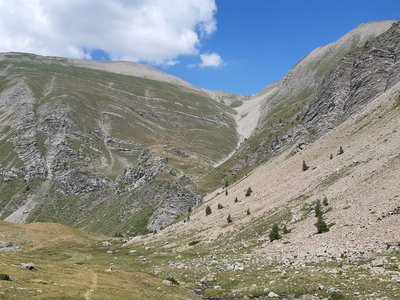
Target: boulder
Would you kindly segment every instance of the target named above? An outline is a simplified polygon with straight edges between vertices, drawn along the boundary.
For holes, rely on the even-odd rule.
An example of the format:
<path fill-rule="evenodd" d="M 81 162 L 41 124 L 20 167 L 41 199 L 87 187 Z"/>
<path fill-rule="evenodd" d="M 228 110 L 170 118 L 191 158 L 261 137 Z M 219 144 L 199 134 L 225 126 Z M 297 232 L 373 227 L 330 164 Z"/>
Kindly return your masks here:
<path fill-rule="evenodd" d="M 29 262 L 27 263 L 21 263 L 20 267 L 23 269 L 32 270 L 38 269 L 37 268 L 33 263 Z"/>

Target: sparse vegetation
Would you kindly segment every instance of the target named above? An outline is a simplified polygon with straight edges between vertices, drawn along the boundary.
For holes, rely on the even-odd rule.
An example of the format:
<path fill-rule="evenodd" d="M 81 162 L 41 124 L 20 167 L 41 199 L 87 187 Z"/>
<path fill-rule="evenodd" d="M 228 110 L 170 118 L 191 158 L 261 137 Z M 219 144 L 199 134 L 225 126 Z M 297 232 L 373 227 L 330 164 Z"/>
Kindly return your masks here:
<path fill-rule="evenodd" d="M 291 231 L 288 227 L 287 229 L 287 225 L 284 225 L 283 229 L 282 230 L 283 233 L 286 234 L 290 233 Z"/>
<path fill-rule="evenodd" d="M 282 237 L 281 236 L 279 232 L 279 227 L 277 223 L 275 223 L 272 227 L 272 228 L 269 234 L 269 238 L 271 242 L 275 240 L 278 240 Z"/>
<path fill-rule="evenodd" d="M 251 196 L 252 192 L 253 192 L 251 188 L 252 187 L 248 187 L 247 191 L 246 189 L 245 197 L 247 197 Z"/>
<path fill-rule="evenodd" d="M 210 215 L 212 212 L 212 210 L 210 206 L 208 205 L 207 204 L 205 211 L 206 215 Z"/>

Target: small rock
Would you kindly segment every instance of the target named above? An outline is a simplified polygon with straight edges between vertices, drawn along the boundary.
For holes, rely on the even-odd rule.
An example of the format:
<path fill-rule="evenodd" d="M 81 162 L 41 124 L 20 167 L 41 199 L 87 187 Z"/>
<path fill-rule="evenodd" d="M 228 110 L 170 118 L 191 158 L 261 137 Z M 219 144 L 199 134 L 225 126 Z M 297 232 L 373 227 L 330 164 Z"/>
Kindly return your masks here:
<path fill-rule="evenodd" d="M 137 250 L 130 250 L 128 253 L 131 255 L 137 252 Z"/>
<path fill-rule="evenodd" d="M 37 268 L 33 263 L 29 262 L 27 263 L 21 263 L 20 267 L 23 269 L 32 270 L 38 269 Z"/>
<path fill-rule="evenodd" d="M 108 250 L 107 253 L 107 254 L 112 255 L 113 251 L 112 253 L 112 250 Z"/>
<path fill-rule="evenodd" d="M 206 285 L 215 280 L 215 275 L 213 274 L 208 274 L 208 275 L 204 277 L 200 280 L 200 284 L 201 283 Z"/>
<path fill-rule="evenodd" d="M 162 282 L 163 284 L 168 286 L 172 286 L 173 283 L 171 283 L 173 282 L 167 279 L 164 279 Z"/>
<path fill-rule="evenodd" d="M 202 295 L 203 291 L 204 290 L 198 288 L 193 290 L 194 294 L 198 295 Z"/>
<path fill-rule="evenodd" d="M 271 291 L 271 292 L 268 293 L 268 297 L 271 298 L 281 298 L 279 295 Z"/>
<path fill-rule="evenodd" d="M 384 260 L 381 258 L 377 259 L 376 259 L 371 262 L 372 267 L 383 267 L 384 265 Z"/>

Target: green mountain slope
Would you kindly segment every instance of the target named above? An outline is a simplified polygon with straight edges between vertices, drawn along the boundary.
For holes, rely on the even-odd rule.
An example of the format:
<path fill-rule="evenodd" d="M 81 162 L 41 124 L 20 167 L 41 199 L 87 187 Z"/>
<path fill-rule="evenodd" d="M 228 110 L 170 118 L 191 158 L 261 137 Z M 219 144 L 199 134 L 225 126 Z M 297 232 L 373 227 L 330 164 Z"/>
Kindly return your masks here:
<path fill-rule="evenodd" d="M 1 216 L 6 217 L 20 207 L 19 213 L 9 218 L 13 221 L 59 221 L 70 224 L 83 225 L 109 232 L 120 223 L 136 222 L 135 214 L 140 220 L 144 209 L 147 220 L 150 216 L 157 220 L 151 230 L 165 225 L 178 215 L 197 203 L 201 196 L 192 182 L 211 169 L 214 163 L 230 153 L 236 145 L 235 121 L 232 116 L 233 110 L 213 100 L 199 89 L 186 85 L 160 81 L 80 67 L 64 59 L 22 54 L 3 54 L 0 63 L 1 76 L 0 107 L 0 140 L 1 165 L 4 175 L 1 187 L 6 194 L 13 184 L 13 195 L 5 196 L 0 204 Z M 172 211 L 164 210 L 172 205 Z"/>

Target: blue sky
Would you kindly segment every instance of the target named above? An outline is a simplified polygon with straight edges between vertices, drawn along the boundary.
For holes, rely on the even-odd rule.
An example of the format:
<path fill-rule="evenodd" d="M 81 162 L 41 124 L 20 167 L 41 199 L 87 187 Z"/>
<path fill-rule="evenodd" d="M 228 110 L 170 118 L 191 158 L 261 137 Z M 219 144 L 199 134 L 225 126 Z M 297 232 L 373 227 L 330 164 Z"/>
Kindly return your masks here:
<path fill-rule="evenodd" d="M 250 94 L 258 92 L 268 84 L 280 79 L 287 73 L 290 68 L 311 51 L 317 47 L 333 42 L 360 24 L 376 20 L 400 20 L 400 1 L 392 0 L 346 0 L 325 1 L 319 0 L 282 0 L 278 1 L 256 0 L 218 0 L 217 5 L 217 31 L 209 38 L 204 40 L 201 49 L 215 51 L 220 54 L 226 64 L 220 68 L 187 68 L 185 64 L 197 59 L 193 57 L 181 57 L 181 64 L 172 67 L 160 69 L 184 79 L 196 85 L 210 89 L 219 89 L 241 94 Z"/>
<path fill-rule="evenodd" d="M 283 77 L 291 67 L 315 48 L 335 41 L 360 24 L 377 20 L 400 20 L 400 0 L 199 0 L 142 0 L 138 1 L 116 0 L 22 0 L 0 0 L 0 52 L 25 52 L 43 55 L 102 60 L 124 60 L 145 63 L 182 78 L 200 87 L 223 90 L 241 94 L 254 94 L 269 84 Z"/>

